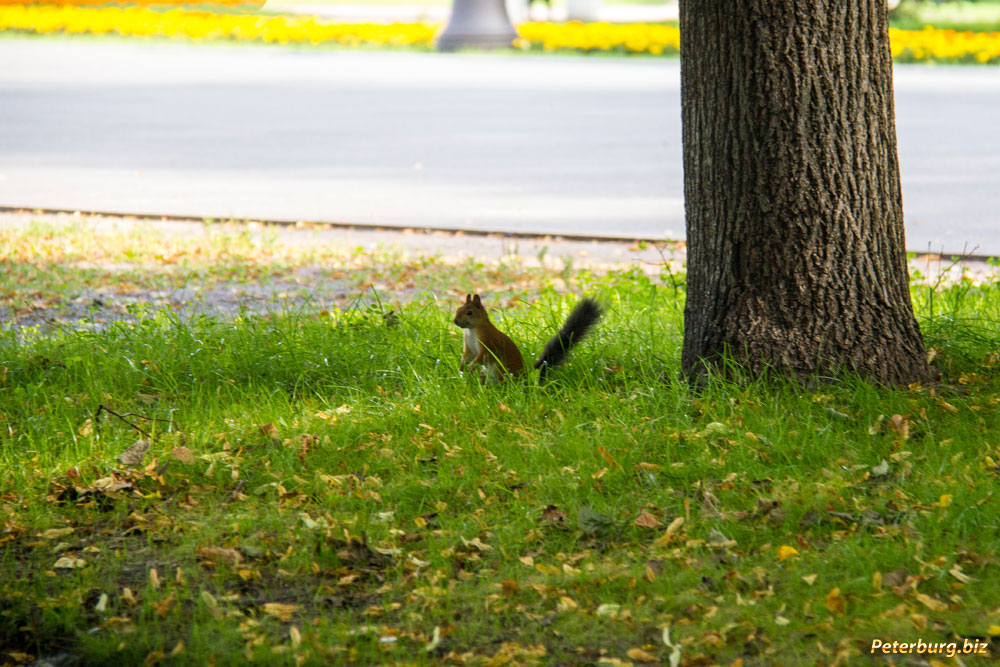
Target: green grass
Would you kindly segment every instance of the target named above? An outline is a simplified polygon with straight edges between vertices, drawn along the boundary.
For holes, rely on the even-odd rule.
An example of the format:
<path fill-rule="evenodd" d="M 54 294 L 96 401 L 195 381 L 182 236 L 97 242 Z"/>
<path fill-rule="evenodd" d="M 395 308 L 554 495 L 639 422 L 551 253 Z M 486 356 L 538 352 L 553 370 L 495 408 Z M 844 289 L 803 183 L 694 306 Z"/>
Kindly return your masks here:
<path fill-rule="evenodd" d="M 992 1 L 964 2 L 941 2 L 905 0 L 890 14 L 890 24 L 900 29 L 919 30 L 928 25 L 938 28 L 962 31 L 983 32 L 1000 31 L 1000 2 Z"/>
<path fill-rule="evenodd" d="M 167 309 L 84 332 L 76 326 L 11 329 L 0 335 L 0 660 L 28 661 L 28 656 L 79 655 L 85 664 L 595 663 L 644 659 L 667 662 L 666 627 L 685 664 L 823 664 L 842 654 L 847 665 L 868 654 L 871 641 L 952 641 L 957 637 L 996 634 L 1000 624 L 996 495 L 1000 456 L 1000 282 L 912 289 L 928 342 L 944 375 L 940 385 L 886 390 L 848 379 L 808 390 L 796 385 L 718 383 L 697 396 L 678 380 L 684 286 L 634 270 L 598 274 L 400 257 L 387 249 L 380 260 L 354 248 L 323 259 L 356 276 L 355 301 L 318 312 L 313 303 L 231 318 L 181 317 Z M 532 357 L 573 305 L 560 280 L 600 299 L 610 308 L 597 332 L 543 388 L 530 381 L 488 386 L 458 373 L 461 333 L 450 322 L 457 300 L 443 290 L 493 285 L 488 306 L 516 297 L 494 320 Z M 74 285 L 76 243 L 109 261 L 130 249 L 99 235 L 37 225 L 6 237 L 5 252 L 20 248 L 12 268 L 38 278 L 27 265 L 62 266 L 66 285 Z M 249 277 L 289 270 L 308 259 L 284 255 L 276 268 L 259 253 L 238 260 L 240 244 L 217 271 L 228 279 L 241 264 Z M 150 418 L 127 417 L 151 436 L 152 447 L 140 467 L 128 471 L 114 460 L 141 435 L 123 421 L 103 413 L 98 406 Z M 420 287 L 397 301 L 389 287 L 375 305 L 361 298 L 374 266 L 393 289 L 420 274 Z M 218 259 L 223 236 L 189 246 L 180 254 Z M 157 260 L 136 256 L 136 269 L 150 270 Z M 204 260 L 202 279 L 211 280 L 215 260 Z M 118 491 L 101 490 L 111 477 L 124 487 Z"/>

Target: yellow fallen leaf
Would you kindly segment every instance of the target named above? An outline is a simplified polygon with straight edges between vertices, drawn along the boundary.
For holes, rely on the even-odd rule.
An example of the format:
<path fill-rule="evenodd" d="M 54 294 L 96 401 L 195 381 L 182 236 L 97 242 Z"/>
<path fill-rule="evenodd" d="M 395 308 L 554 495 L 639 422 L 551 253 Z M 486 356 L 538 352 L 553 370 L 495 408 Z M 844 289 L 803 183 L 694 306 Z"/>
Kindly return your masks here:
<path fill-rule="evenodd" d="M 915 598 L 925 606 L 935 611 L 943 611 L 947 609 L 947 604 L 922 593 L 917 593 Z"/>
<path fill-rule="evenodd" d="M 571 598 L 567 596 L 562 596 L 559 601 L 557 605 L 557 609 L 562 612 L 575 610 L 578 606 L 576 602 Z"/>
<path fill-rule="evenodd" d="M 660 661 L 654 656 L 640 648 L 631 648 L 626 653 L 627 657 L 638 662 L 651 663 Z"/>
<path fill-rule="evenodd" d="M 677 517 L 669 524 L 664 534 L 655 540 L 652 544 L 653 547 L 660 547 L 667 546 L 678 532 L 684 521 L 684 517 Z"/>
<path fill-rule="evenodd" d="M 264 612 L 281 620 L 286 622 L 291 620 L 293 614 L 300 609 L 299 605 L 271 602 L 263 604 L 262 608 Z"/>
<path fill-rule="evenodd" d="M 792 558 L 799 554 L 798 550 L 791 546 L 785 545 L 781 545 L 778 550 L 779 560 L 783 562 Z"/>
<path fill-rule="evenodd" d="M 46 539 L 54 539 L 66 536 L 73 533 L 75 529 L 71 527 L 67 527 L 63 528 L 55 528 L 46 530 L 38 535 Z"/>
<path fill-rule="evenodd" d="M 844 613 L 846 603 L 845 598 L 841 596 L 839 587 L 835 587 L 828 592 L 825 603 L 825 607 L 833 614 L 840 614 Z"/>
<path fill-rule="evenodd" d="M 289 629 L 289 634 L 291 642 L 293 648 L 298 648 L 302 641 L 301 633 L 297 627 L 293 625 Z"/>
<path fill-rule="evenodd" d="M 87 565 L 86 560 L 72 556 L 65 556 L 58 559 L 52 566 L 55 569 L 76 569 L 84 567 Z"/>
<path fill-rule="evenodd" d="M 813 585 L 817 578 L 817 574 L 814 573 L 812 574 L 802 576 L 802 580 L 808 585 Z"/>
<path fill-rule="evenodd" d="M 987 630 L 987 634 L 993 637 L 1000 635 L 1000 625 L 990 625 Z"/>
<path fill-rule="evenodd" d="M 937 506 L 944 508 L 948 507 L 951 503 L 953 496 L 952 494 L 942 494 L 937 502 Z"/>

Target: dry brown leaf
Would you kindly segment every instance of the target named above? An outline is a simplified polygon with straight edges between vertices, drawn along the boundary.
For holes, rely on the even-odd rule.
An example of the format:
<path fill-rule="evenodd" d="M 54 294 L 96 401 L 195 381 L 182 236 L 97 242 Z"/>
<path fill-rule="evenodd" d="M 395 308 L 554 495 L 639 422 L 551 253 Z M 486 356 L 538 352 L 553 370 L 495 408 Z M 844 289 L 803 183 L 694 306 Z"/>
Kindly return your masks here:
<path fill-rule="evenodd" d="M 601 445 L 597 446 L 597 451 L 600 456 L 607 464 L 609 466 L 613 468 L 621 469 L 620 464 L 615 460 L 611 454 L 608 449 Z"/>
<path fill-rule="evenodd" d="M 184 464 L 191 464 L 194 460 L 194 454 L 189 448 L 182 446 L 172 448 L 171 454 L 174 459 Z"/>
<path fill-rule="evenodd" d="M 140 439 L 128 448 L 117 458 L 117 462 L 122 465 L 133 466 L 137 466 L 141 464 L 143 459 L 149 450 L 151 445 L 149 440 Z"/>
<path fill-rule="evenodd" d="M 898 414 L 894 414 L 890 417 L 889 422 L 890 428 L 904 440 L 907 440 L 909 436 L 909 422 L 907 418 Z"/>
<path fill-rule="evenodd" d="M 639 515 L 634 522 L 636 526 L 647 528 L 654 529 L 663 525 L 661 521 L 651 514 L 644 508 L 641 511 Z"/>
<path fill-rule="evenodd" d="M 846 601 L 844 597 L 840 595 L 840 591 L 839 587 L 832 588 L 826 597 L 825 606 L 831 613 L 838 615 L 843 614 L 846 606 Z"/>
<path fill-rule="evenodd" d="M 258 430 L 262 436 L 274 439 L 278 438 L 278 432 L 277 428 L 273 422 L 269 422 L 267 423 L 258 425 Z"/>
<path fill-rule="evenodd" d="M 172 592 L 167 598 L 154 605 L 154 612 L 161 618 L 166 616 L 174 602 L 174 596 Z"/>
<path fill-rule="evenodd" d="M 262 608 L 265 613 L 286 622 L 290 621 L 294 613 L 300 609 L 299 605 L 271 602 L 263 604 Z"/>
<path fill-rule="evenodd" d="M 240 564 L 243 560 L 242 554 L 237 550 L 232 548 L 214 547 L 202 547 L 200 546 L 196 548 L 198 556 L 207 560 L 214 562 L 224 562 L 234 566 Z"/>

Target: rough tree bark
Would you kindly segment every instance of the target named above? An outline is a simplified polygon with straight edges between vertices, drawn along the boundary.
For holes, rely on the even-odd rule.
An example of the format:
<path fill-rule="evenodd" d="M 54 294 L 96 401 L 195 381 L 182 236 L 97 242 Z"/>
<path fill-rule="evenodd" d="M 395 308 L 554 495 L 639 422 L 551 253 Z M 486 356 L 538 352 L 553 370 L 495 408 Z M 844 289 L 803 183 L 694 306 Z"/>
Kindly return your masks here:
<path fill-rule="evenodd" d="M 682 365 L 693 381 L 729 357 L 753 377 L 772 372 L 807 379 L 853 371 L 876 383 L 901 384 L 928 379 L 931 373 L 909 296 L 895 128 L 886 0 L 680 0 L 683 141 L 688 259 L 688 284 Z"/>

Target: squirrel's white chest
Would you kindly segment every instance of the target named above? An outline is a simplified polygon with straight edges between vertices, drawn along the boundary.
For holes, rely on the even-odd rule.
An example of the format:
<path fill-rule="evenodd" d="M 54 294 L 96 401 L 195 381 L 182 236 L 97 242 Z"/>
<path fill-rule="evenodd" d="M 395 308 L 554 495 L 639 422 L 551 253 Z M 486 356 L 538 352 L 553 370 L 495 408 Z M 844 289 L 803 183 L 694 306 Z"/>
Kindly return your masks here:
<path fill-rule="evenodd" d="M 475 332 L 473 329 L 464 329 L 464 342 L 466 347 L 473 356 L 478 355 L 479 351 L 479 342 Z"/>

